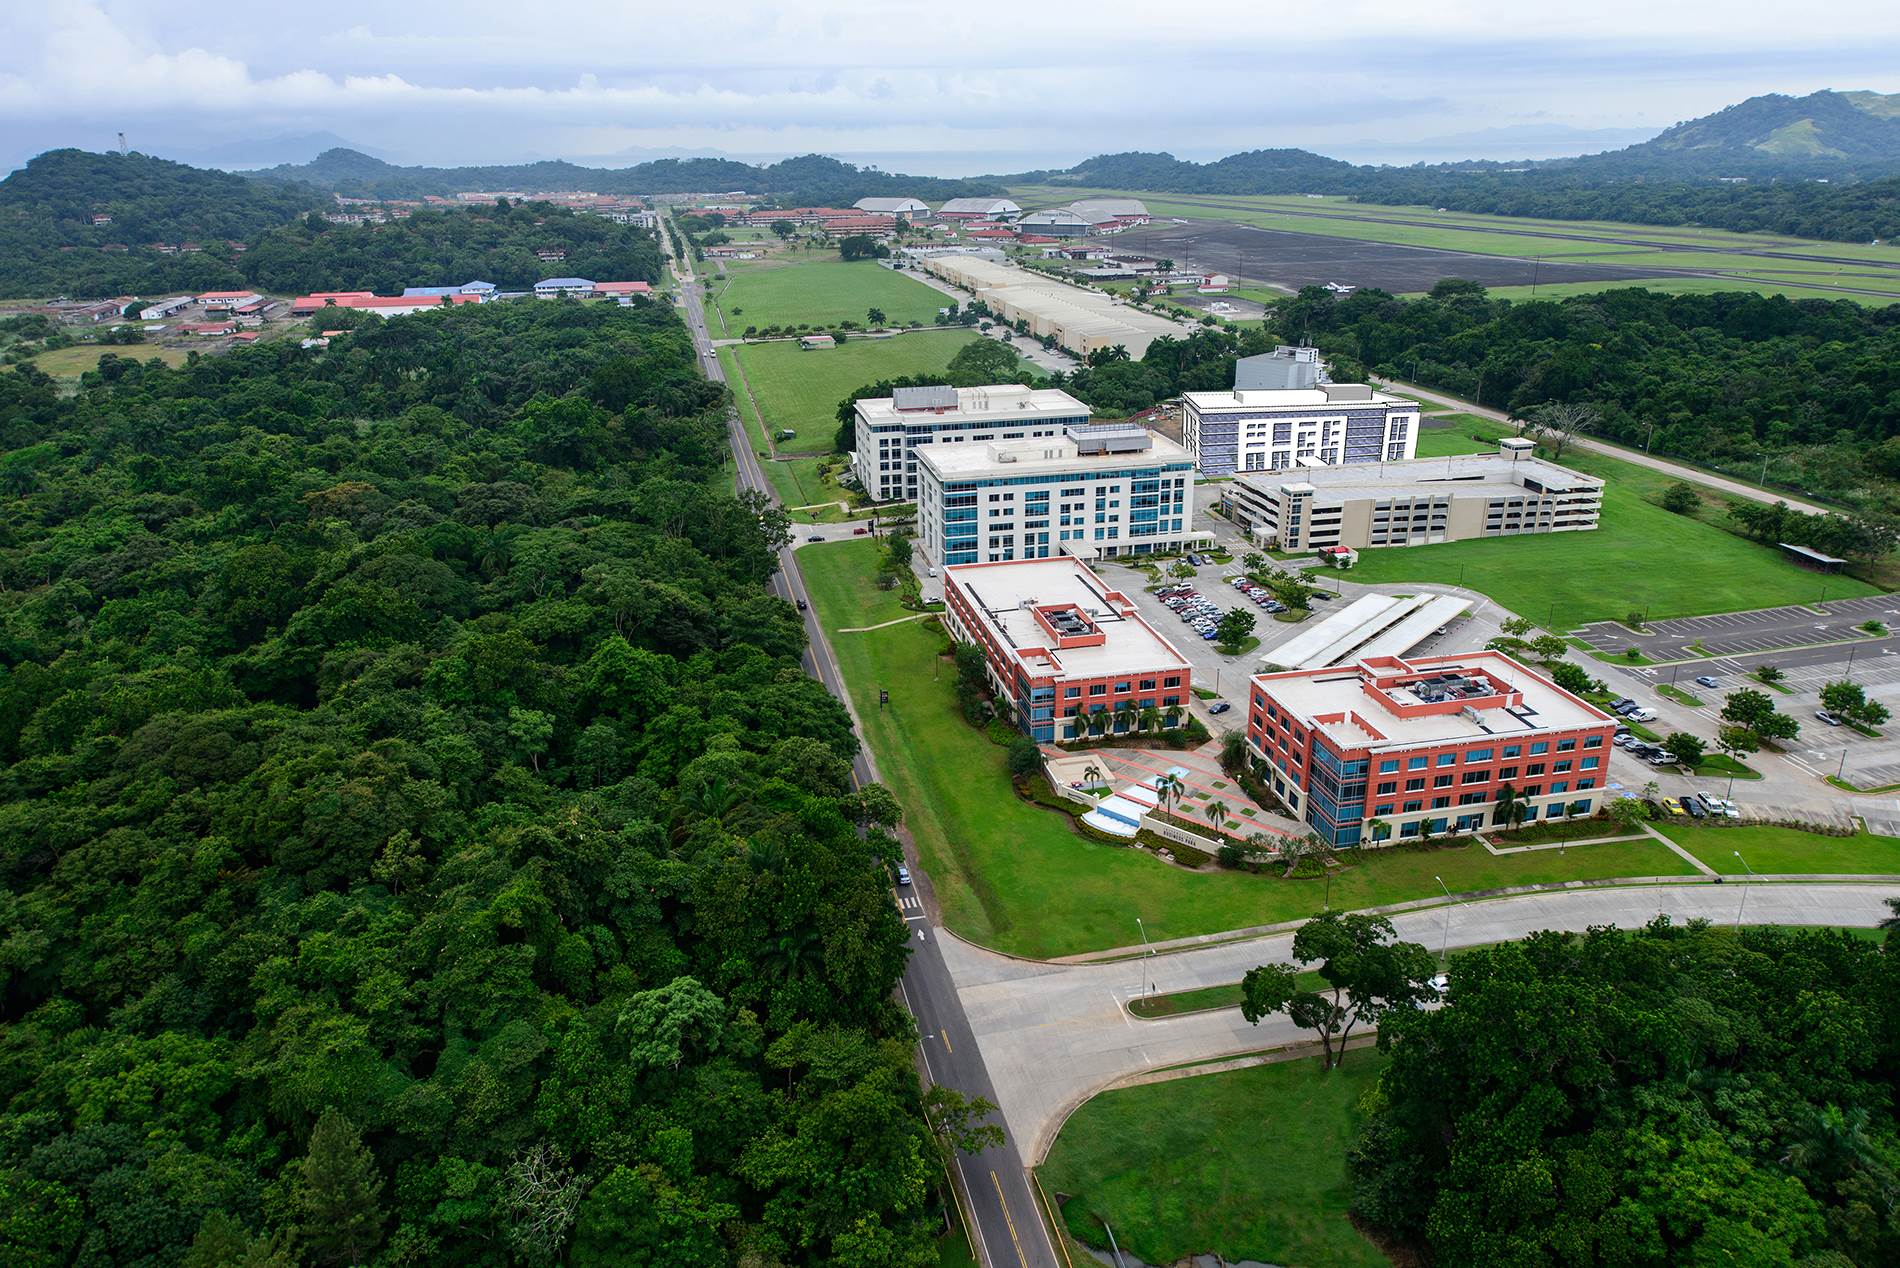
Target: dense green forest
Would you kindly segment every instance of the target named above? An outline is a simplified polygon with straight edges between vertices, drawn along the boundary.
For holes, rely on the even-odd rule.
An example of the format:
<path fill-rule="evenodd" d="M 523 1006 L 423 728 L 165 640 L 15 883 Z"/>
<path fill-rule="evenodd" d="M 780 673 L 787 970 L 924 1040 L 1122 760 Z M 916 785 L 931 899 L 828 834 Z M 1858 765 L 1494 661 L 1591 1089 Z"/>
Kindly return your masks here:
<path fill-rule="evenodd" d="M 1900 305 L 1874 309 L 1847 301 L 1799 300 L 1737 292 L 1674 296 L 1631 287 L 1553 301 L 1515 302 L 1491 298 L 1475 283 L 1448 279 L 1427 296 L 1407 302 L 1370 288 L 1341 301 L 1317 286 L 1279 304 L 1273 314 L 1279 329 L 1383 373 L 1445 390 L 1517 414 L 1549 402 L 1584 402 L 1596 407 L 1596 434 L 1657 452 L 1757 474 L 1767 458 L 1769 479 L 1871 511 L 1900 512 L 1900 508 Z"/>
<path fill-rule="evenodd" d="M 309 186 L 261 184 L 229 173 L 200 169 L 139 154 L 99 154 L 69 149 L 46 152 L 0 181 L 0 295 L 29 295 L 59 292 L 96 295 L 205 289 L 238 283 L 227 241 L 249 242 L 331 200 Z M 164 255 L 150 249 L 154 243 L 174 245 L 189 241 L 203 246 L 201 254 Z M 93 215 L 111 216 L 110 224 L 93 225 Z M 124 253 L 100 250 L 110 244 L 127 247 Z"/>
<path fill-rule="evenodd" d="M 814 153 L 763 166 L 716 158 L 660 159 L 618 169 L 593 168 L 556 160 L 522 164 L 444 168 L 394 165 L 342 147 L 325 152 L 306 164 L 285 164 L 253 174 L 263 180 L 312 185 L 351 197 L 412 198 L 471 190 L 533 192 L 580 191 L 620 194 L 708 193 L 741 192 L 770 195 L 785 205 L 848 205 L 866 196 L 910 196 L 933 202 L 966 195 L 1001 194 L 1001 186 L 990 179 L 965 180 L 907 176 L 864 168 Z"/>
<path fill-rule="evenodd" d="M 883 880 L 890 799 L 849 790 L 854 739 L 845 709 L 802 672 L 799 616 L 766 590 L 783 515 L 728 491 L 722 391 L 697 376 L 688 335 L 669 307 L 561 303 L 480 306 L 362 326 L 322 354 L 275 342 L 173 368 L 109 357 L 68 396 L 28 367 L 0 375 L 0 1262 L 15 1266 L 229 1264 L 915 1265 L 935 1261 L 937 1148 L 920 1116 L 909 1019 L 890 1000 L 907 944 Z"/>
<path fill-rule="evenodd" d="M 456 285 L 486 279 L 504 289 L 525 289 L 547 276 L 576 276 L 599 280 L 660 280 L 661 256 L 652 232 L 541 203 L 417 211 L 410 217 L 378 225 L 336 226 L 317 218 L 265 233 L 238 263 L 246 283 L 279 293 L 362 288 L 393 293 L 405 286 Z M 534 253 L 541 248 L 563 248 L 566 258 L 558 263 L 543 263 Z"/>
<path fill-rule="evenodd" d="M 1868 1268 L 1900 1262 L 1900 1138 L 1895 1119 L 1896 1074 L 1900 1074 L 1900 976 L 1892 951 L 1838 932 L 1672 927 L 1661 920 L 1635 935 L 1603 929 L 1581 936 L 1552 932 L 1455 958 L 1444 1009 L 1394 1012 L 1381 1023 L 1380 1046 L 1391 1052 L 1353 1156 L 1356 1218 L 1442 1268 L 1508 1265 L 1804 1265 L 1810 1268 Z"/>

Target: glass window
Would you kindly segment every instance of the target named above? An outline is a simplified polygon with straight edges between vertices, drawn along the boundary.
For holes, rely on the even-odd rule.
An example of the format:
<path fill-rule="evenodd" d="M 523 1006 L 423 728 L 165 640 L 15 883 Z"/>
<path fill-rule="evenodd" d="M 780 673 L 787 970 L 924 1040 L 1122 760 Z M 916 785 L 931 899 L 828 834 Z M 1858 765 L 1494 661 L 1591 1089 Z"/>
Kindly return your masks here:
<path fill-rule="evenodd" d="M 1596 756 L 1587 756 L 1581 759 L 1581 769 L 1586 770 L 1592 770 L 1598 767 L 1601 759 Z"/>
<path fill-rule="evenodd" d="M 1463 758 L 1467 764 L 1485 763 L 1491 761 L 1493 756 L 1493 750 L 1489 748 L 1477 749 L 1467 751 Z"/>
<path fill-rule="evenodd" d="M 1513 744 L 1504 746 L 1503 751 L 1503 756 L 1508 759 L 1521 756 L 1521 745 Z"/>
<path fill-rule="evenodd" d="M 1379 768 L 1381 773 L 1392 773 L 1398 771 L 1399 767 L 1399 763 L 1396 759 L 1382 760 Z"/>
<path fill-rule="evenodd" d="M 1566 752 L 1574 750 L 1577 746 L 1577 742 L 1574 737 L 1564 739 L 1559 741 L 1557 748 L 1559 752 Z"/>
<path fill-rule="evenodd" d="M 1418 770 L 1425 769 L 1428 763 L 1428 759 L 1423 756 L 1408 758 L 1407 769 L 1412 770 Z"/>
<path fill-rule="evenodd" d="M 1530 750 L 1531 755 L 1535 755 L 1548 753 L 1550 747 L 1548 742 L 1540 741 L 1532 744 Z"/>
<path fill-rule="evenodd" d="M 1454 751 L 1437 754 L 1436 764 L 1441 767 L 1454 765 L 1457 761 L 1457 755 Z"/>

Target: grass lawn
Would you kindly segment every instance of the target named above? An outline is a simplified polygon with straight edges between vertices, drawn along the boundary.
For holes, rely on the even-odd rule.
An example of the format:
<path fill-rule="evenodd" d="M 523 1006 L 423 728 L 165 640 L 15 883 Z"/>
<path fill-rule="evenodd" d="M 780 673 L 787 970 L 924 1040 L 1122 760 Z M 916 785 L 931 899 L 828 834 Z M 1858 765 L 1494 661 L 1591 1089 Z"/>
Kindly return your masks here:
<path fill-rule="evenodd" d="M 1067 816 L 1022 802 L 1008 792 L 1004 751 L 962 721 L 954 700 L 952 668 L 936 654 L 943 636 L 914 621 L 860 633 L 831 635 L 831 642 L 882 776 L 899 798 L 951 929 L 974 942 L 1018 955 L 1048 957 L 1126 946 L 1139 940 L 1133 917 L 1143 916 L 1149 936 L 1159 940 L 1303 918 L 1322 908 L 1324 884 L 1214 868 L 1192 871 L 1166 867 L 1138 851 L 1093 843 L 1075 833 Z M 1455 892 L 1581 878 L 1689 874 L 1689 865 L 1653 840 L 1499 858 L 1474 843 L 1423 850 L 1397 849 L 1353 854 L 1331 883 L 1331 904 L 1349 909 L 1437 894 L 1436 874 Z M 894 595 L 874 588 L 877 543 L 868 539 L 802 547 L 797 561 L 826 631 L 873 625 L 906 615 Z M 878 708 L 878 688 L 890 691 L 890 706 Z"/>
<path fill-rule="evenodd" d="M 732 390 L 748 437 L 774 493 L 787 508 L 846 499 L 846 491 L 820 475 L 821 455 L 811 455 L 780 462 L 772 457 L 754 397 L 746 391 L 735 360 L 737 348 L 728 346 L 716 350 Z M 818 512 L 792 512 L 793 518 L 801 522 L 832 522 L 844 517 L 844 513 L 834 506 Z"/>
<path fill-rule="evenodd" d="M 1383 1268 L 1388 1260 L 1352 1226 L 1346 1214 L 1351 1194 L 1345 1156 L 1359 1124 L 1358 1102 L 1375 1083 L 1386 1059 L 1374 1049 L 1351 1051 L 1339 1069 L 1324 1075 L 1313 1058 L 1109 1091 L 1084 1104 L 1066 1123 L 1038 1174 L 1072 1234 L 1092 1245 L 1108 1246 L 1101 1222 L 1107 1219 L 1121 1248 L 1150 1264 L 1171 1264 L 1199 1252 L 1289 1265 Z"/>
<path fill-rule="evenodd" d="M 1657 825 L 1661 831 L 1709 866 L 1725 874 L 1746 875 L 1749 869 L 1758 874 L 1900 874 L 1900 838 L 1877 836 L 1862 831 L 1851 837 L 1836 837 L 1771 826 L 1697 827 L 1670 822 Z"/>
<path fill-rule="evenodd" d="M 1661 684 L 1656 689 L 1658 694 L 1682 704 L 1693 707 L 1701 705 L 1701 699 L 1694 694 L 1669 684 Z"/>
<path fill-rule="evenodd" d="M 929 323 L 949 301 L 943 294 L 909 277 L 870 261 L 843 262 L 833 253 L 811 253 L 727 264 L 730 281 L 713 285 L 714 305 L 728 337 L 737 337 L 747 326 L 798 325 L 826 326 L 849 320 L 866 323 L 868 308 L 880 308 L 890 324 Z"/>
<path fill-rule="evenodd" d="M 768 431 L 791 427 L 798 436 L 775 444 L 780 453 L 831 452 L 838 425 L 835 414 L 839 402 L 861 387 L 882 379 L 943 371 L 958 350 L 981 337 L 972 330 L 929 330 L 888 338 L 853 338 L 833 349 L 802 351 L 795 342 L 759 343 L 733 348 Z"/>
<path fill-rule="evenodd" d="M 1603 455 L 1573 451 L 1565 453 L 1562 464 L 1606 479 L 1601 526 L 1595 531 L 1478 539 L 1445 544 L 1363 551 L 1352 575 L 1358 582 L 1434 581 L 1460 583 L 1483 592 L 1524 617 L 1559 631 L 1641 610 L 1653 619 L 1814 602 L 1825 584 L 1830 598 L 1873 594 L 1875 589 L 1849 577 L 1817 575 L 1789 564 L 1774 549 L 1744 539 L 1697 518 L 1672 514 L 1651 501 L 1674 480 L 1668 475 Z M 1502 432 L 1495 424 L 1460 423 L 1459 435 L 1486 437 Z"/>
<path fill-rule="evenodd" d="M 1479 440 L 1470 435 L 1467 430 L 1451 427 L 1437 427 L 1423 426 L 1420 431 L 1416 447 L 1416 456 L 1420 458 L 1443 457 L 1475 453 L 1496 453 L 1497 443 Z"/>
<path fill-rule="evenodd" d="M 1716 777 L 1725 777 L 1731 775 L 1740 779 L 1752 780 L 1761 778 L 1761 773 L 1724 753 L 1707 754 L 1701 763 L 1696 766 L 1694 772 L 1697 776 Z"/>
<path fill-rule="evenodd" d="M 170 366 L 184 365 L 189 350 L 155 345 L 113 345 L 81 344 L 38 354 L 31 362 L 41 371 L 54 378 L 76 378 L 85 372 L 95 369 L 101 358 L 108 353 L 142 362 L 157 358 Z M 217 341 L 207 341 L 207 346 L 200 351 L 211 352 Z"/>

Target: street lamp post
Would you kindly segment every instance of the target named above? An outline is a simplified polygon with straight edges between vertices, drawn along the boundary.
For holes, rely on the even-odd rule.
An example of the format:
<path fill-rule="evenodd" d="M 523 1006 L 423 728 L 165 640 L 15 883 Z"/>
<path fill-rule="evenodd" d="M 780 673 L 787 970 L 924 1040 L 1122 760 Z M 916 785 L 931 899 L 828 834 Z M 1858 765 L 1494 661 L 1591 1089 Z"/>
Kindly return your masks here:
<path fill-rule="evenodd" d="M 1745 915 L 1746 904 L 1749 894 L 1749 888 L 1755 875 L 1738 851 L 1732 851 L 1733 856 L 1742 863 L 1748 878 L 1744 884 L 1743 893 L 1736 923 L 1738 928 L 1742 925 Z"/>
<path fill-rule="evenodd" d="M 1440 876 L 1435 875 L 1434 880 L 1438 883 L 1448 899 L 1443 933 L 1441 941 L 1441 955 L 1440 960 L 1441 972 L 1445 971 L 1447 964 L 1449 933 L 1455 900 Z"/>
<path fill-rule="evenodd" d="M 1143 962 L 1143 986 L 1142 999 L 1147 998 L 1151 984 L 1151 961 L 1153 954 L 1153 949 L 1146 936 L 1145 927 L 1141 917 L 1137 916 L 1136 921 L 1142 937 L 1146 953 Z"/>

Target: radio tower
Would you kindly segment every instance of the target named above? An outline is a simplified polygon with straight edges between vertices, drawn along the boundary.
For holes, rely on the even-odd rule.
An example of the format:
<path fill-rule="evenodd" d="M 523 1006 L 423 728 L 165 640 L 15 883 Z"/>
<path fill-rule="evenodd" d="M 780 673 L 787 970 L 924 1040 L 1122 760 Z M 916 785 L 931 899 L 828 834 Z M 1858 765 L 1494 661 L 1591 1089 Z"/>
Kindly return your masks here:
<path fill-rule="evenodd" d="M 118 152 L 123 156 L 128 153 L 128 147 L 126 135 L 122 130 L 117 133 L 118 143 Z"/>

